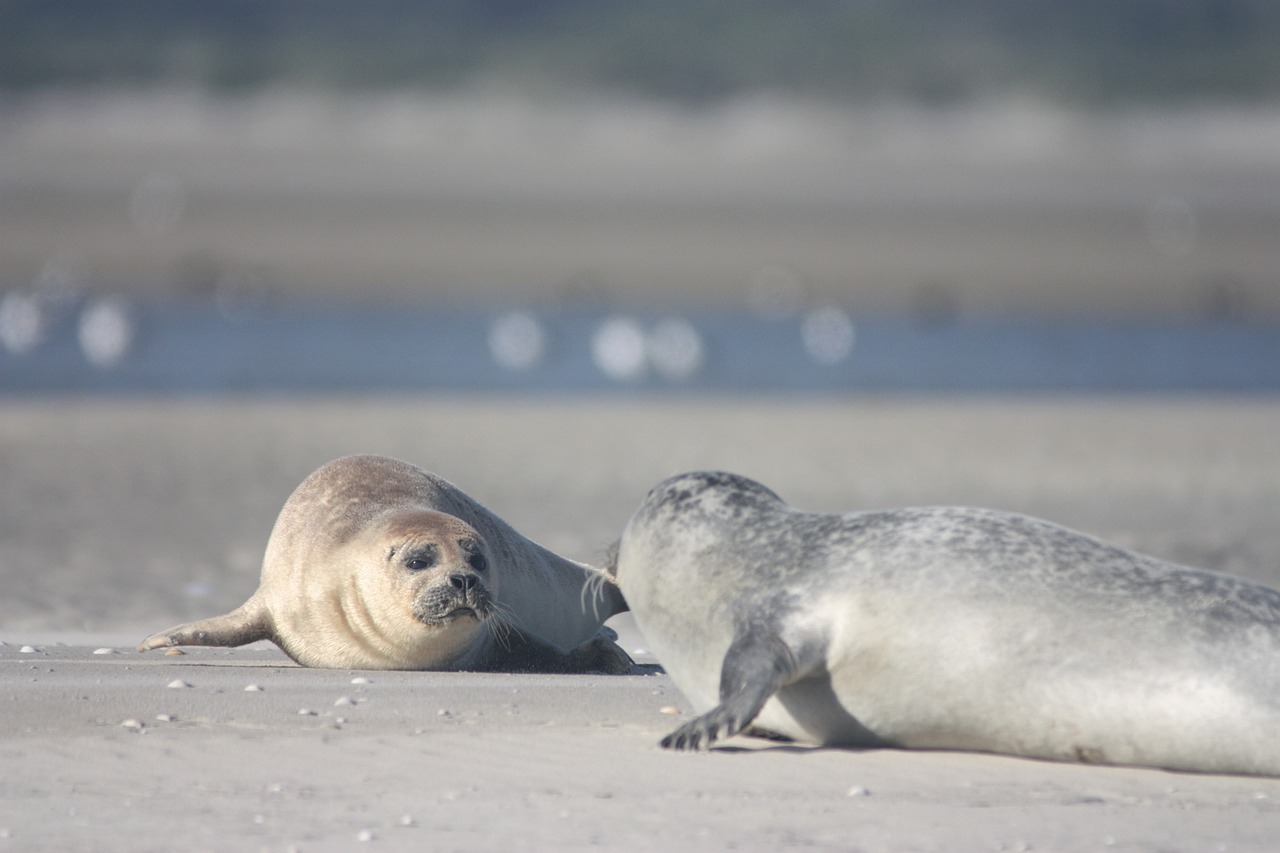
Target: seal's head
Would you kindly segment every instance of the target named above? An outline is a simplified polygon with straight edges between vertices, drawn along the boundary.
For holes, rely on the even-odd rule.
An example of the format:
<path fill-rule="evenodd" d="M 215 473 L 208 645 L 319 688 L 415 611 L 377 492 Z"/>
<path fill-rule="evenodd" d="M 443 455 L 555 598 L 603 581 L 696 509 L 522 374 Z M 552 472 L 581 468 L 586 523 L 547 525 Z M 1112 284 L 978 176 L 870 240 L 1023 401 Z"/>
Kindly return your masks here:
<path fill-rule="evenodd" d="M 640 549 L 656 560 L 645 560 L 659 566 L 673 550 L 688 552 L 712 545 L 724 537 L 741 538 L 740 528 L 757 529 L 769 523 L 764 516 L 787 509 L 786 505 L 778 495 L 763 485 L 744 476 L 718 471 L 694 471 L 673 476 L 653 487 L 627 525 L 620 540 L 612 546 L 605 562 L 604 573 L 625 590 L 630 579 L 623 579 L 628 553 Z"/>
<path fill-rule="evenodd" d="M 412 508 L 394 512 L 379 523 L 370 525 L 340 551 L 346 569 L 334 566 L 319 574 L 332 606 L 298 608 L 296 616 L 309 624 L 298 624 L 285 631 L 287 652 L 305 664 L 314 656 L 312 638 L 341 632 L 348 646 L 359 647 L 362 659 L 349 665 L 436 668 L 464 665 L 484 647 L 491 632 L 502 630 L 495 599 L 496 588 L 485 541 L 473 527 L 457 517 L 433 510 Z M 331 661 L 333 650 L 325 642 L 324 656 Z"/>
<path fill-rule="evenodd" d="M 782 501 L 772 490 L 760 483 L 742 475 L 719 471 L 693 471 L 672 476 L 653 487 L 648 494 L 643 505 L 670 504 L 680 507 L 707 501 L 722 502 L 735 506 L 746 506 L 777 503 Z"/>
<path fill-rule="evenodd" d="M 696 471 L 673 476 L 651 489 L 636 514 L 643 518 L 661 518 L 665 521 L 684 516 L 700 519 L 715 517 L 740 519 L 744 514 L 771 510 L 785 506 L 779 496 L 763 485 L 744 476 L 718 471 Z"/>
<path fill-rule="evenodd" d="M 385 554 L 386 571 L 391 584 L 403 590 L 401 597 L 413 619 L 428 627 L 446 626 L 457 620 L 482 622 L 493 614 L 492 596 L 487 581 L 489 564 L 481 537 L 474 529 L 454 517 L 431 511 L 420 511 L 400 515 L 389 524 L 383 536 L 389 542 Z"/>

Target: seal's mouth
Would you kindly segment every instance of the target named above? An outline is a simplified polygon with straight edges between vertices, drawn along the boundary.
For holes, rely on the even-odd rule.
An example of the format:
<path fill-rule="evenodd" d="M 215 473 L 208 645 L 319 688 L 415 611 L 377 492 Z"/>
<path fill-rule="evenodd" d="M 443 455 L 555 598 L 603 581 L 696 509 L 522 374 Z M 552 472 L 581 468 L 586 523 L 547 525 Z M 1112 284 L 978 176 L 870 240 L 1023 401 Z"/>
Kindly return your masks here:
<path fill-rule="evenodd" d="M 437 626 L 444 625 L 467 619 L 478 623 L 483 622 L 492 614 L 493 610 L 488 594 L 479 588 L 474 588 L 462 594 L 454 595 L 434 595 L 429 593 L 417 601 L 412 611 L 414 619 L 426 625 Z"/>
<path fill-rule="evenodd" d="M 483 622 L 487 615 L 469 607 L 460 607 L 444 613 L 429 613 L 419 609 L 415 609 L 414 616 L 418 621 L 428 625 L 445 625 L 463 619 L 470 619 L 476 622 Z"/>
<path fill-rule="evenodd" d="M 481 616 L 473 609 L 469 607 L 460 607 L 446 614 L 442 618 L 443 621 L 451 621 L 462 618 L 470 618 L 481 622 Z"/>

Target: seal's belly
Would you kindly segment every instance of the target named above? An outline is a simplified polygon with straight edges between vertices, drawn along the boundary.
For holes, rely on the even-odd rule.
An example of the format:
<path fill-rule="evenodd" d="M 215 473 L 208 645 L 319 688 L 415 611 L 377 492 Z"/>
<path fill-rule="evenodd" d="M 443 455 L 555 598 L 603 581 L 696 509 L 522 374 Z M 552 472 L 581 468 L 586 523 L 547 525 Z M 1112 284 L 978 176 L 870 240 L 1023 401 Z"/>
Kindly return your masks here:
<path fill-rule="evenodd" d="M 877 673 L 851 668 L 790 684 L 769 701 L 756 721 L 757 726 L 802 742 L 859 747 L 892 746 L 912 748 L 981 751 L 1065 761 L 1160 766 L 1173 769 L 1220 770 L 1271 773 L 1280 763 L 1280 746 L 1258 734 L 1280 727 L 1280 703 L 1264 701 L 1229 678 L 1187 668 L 1160 669 L 1137 661 L 1132 666 L 1076 667 L 1031 670 L 1008 664 L 982 673 L 971 671 L 962 676 L 908 667 Z"/>

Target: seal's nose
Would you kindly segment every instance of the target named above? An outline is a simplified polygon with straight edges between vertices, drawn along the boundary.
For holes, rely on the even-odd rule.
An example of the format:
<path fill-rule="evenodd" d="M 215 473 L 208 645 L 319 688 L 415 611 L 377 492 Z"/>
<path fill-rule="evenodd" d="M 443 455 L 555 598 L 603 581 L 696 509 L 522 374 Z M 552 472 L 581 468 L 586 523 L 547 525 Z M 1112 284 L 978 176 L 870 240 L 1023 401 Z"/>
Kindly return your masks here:
<path fill-rule="evenodd" d="M 465 592 L 470 590 L 478 584 L 479 580 L 475 575 L 469 574 L 459 574 L 450 575 L 449 581 L 453 587 L 461 591 Z"/>

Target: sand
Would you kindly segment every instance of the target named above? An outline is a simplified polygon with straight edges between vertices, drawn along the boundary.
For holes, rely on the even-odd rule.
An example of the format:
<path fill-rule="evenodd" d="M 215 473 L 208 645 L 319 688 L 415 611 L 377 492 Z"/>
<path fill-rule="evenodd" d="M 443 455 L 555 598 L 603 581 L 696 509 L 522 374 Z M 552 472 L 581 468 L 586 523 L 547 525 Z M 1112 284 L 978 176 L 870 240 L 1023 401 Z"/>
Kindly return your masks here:
<path fill-rule="evenodd" d="M 137 655 L 131 646 L 153 630 L 234 607 L 252 591 L 266 534 L 288 492 L 314 467 L 345 452 L 382 452 L 409 459 L 453 480 L 532 537 L 576 559 L 596 559 L 653 482 L 680 469 L 719 466 L 757 477 L 806 509 L 849 509 L 928 503 L 979 504 L 1032 513 L 1174 560 L 1280 583 L 1280 452 L 1275 441 L 1280 402 L 1241 399 L 968 399 L 520 401 L 479 398 L 272 401 L 4 401 L 0 416 L 0 850 L 338 850 L 367 843 L 370 849 L 527 849 L 1176 850 L 1271 850 L 1280 836 L 1280 780 L 1067 765 L 961 753 L 827 750 L 735 739 L 708 755 L 669 754 L 655 745 L 691 709 L 666 676 L 529 676 L 447 673 L 366 673 L 301 669 L 271 646 Z M 628 618 L 614 623 L 639 662 L 652 663 Z"/>

